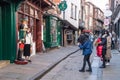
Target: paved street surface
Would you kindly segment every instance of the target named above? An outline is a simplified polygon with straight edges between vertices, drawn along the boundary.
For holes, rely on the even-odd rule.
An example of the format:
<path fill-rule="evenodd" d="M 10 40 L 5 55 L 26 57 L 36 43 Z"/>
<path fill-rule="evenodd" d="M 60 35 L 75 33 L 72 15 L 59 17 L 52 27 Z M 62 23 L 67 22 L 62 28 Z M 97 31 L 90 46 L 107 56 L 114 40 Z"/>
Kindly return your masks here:
<path fill-rule="evenodd" d="M 108 68 L 104 69 L 103 70 L 103 80 L 120 80 L 120 53 L 118 51 L 114 50 L 112 50 L 112 57 L 110 65 L 106 67 Z"/>
<path fill-rule="evenodd" d="M 112 53 L 112 59 L 110 65 L 106 67 L 108 68 L 102 69 L 98 68 L 101 63 L 100 59 L 94 54 L 93 54 L 91 58 L 93 71 L 92 73 L 84 72 L 86 73 L 80 73 L 78 70 L 81 68 L 82 64 L 82 60 L 83 56 L 80 54 L 79 53 L 80 51 L 72 55 L 63 61 L 59 64 L 41 79 L 42 80 L 110 80 L 114 79 L 115 80 L 119 80 L 120 68 L 120 54 L 117 50 L 113 50 Z M 62 47 L 59 49 L 57 49 L 50 51 L 46 53 L 39 53 L 36 55 L 32 57 L 32 63 L 28 63 L 27 65 L 21 65 L 11 64 L 1 69 L 0 70 L 0 80 L 33 80 L 40 75 L 41 75 L 55 64 L 62 60 L 65 57 L 70 54 L 74 51 L 78 49 L 78 47 L 76 46 L 71 46 L 67 47 Z M 47 78 L 49 77 L 50 79 Z M 95 54 L 95 51 L 94 52 Z"/>
<path fill-rule="evenodd" d="M 70 56 L 66 59 L 63 61 L 52 70 L 46 75 L 41 79 L 39 80 L 92 80 L 94 79 L 89 79 L 89 76 L 93 73 L 85 72 L 83 73 L 79 72 L 79 69 L 81 69 L 83 63 L 82 59 L 83 61 L 83 55 L 79 53 L 81 53 L 81 51 L 78 51 L 78 52 Z M 88 69 L 88 66 L 86 66 L 86 69 Z"/>

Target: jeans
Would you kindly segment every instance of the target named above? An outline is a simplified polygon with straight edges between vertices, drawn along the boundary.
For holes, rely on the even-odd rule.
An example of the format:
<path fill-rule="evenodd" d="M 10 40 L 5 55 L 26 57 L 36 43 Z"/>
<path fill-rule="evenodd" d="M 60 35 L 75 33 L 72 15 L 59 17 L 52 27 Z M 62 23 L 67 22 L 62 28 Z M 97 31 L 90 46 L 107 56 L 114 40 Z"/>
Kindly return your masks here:
<path fill-rule="evenodd" d="M 105 57 L 106 53 L 106 49 L 103 49 L 102 54 L 103 62 L 102 66 L 105 67 L 106 67 L 105 63 L 106 61 Z"/>
<path fill-rule="evenodd" d="M 83 65 L 82 70 L 85 70 L 86 62 L 88 63 L 89 69 L 90 70 L 92 70 L 90 60 L 90 55 L 92 54 L 87 54 L 89 55 L 84 55 L 83 61 Z"/>

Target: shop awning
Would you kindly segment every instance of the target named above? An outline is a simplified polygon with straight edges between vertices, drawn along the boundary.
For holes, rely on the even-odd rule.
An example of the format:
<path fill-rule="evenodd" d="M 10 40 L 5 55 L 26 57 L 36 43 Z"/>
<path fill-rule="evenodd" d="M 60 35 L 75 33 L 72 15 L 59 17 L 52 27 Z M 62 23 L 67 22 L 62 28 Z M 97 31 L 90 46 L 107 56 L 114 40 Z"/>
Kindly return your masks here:
<path fill-rule="evenodd" d="M 64 20 L 60 17 L 56 15 L 48 13 L 44 13 L 44 15 L 43 13 L 44 17 L 49 16 L 54 16 L 55 17 L 62 22 L 63 26 L 61 27 L 65 28 L 69 28 L 75 30 L 79 30 L 74 26 L 69 22 L 70 21 Z"/>
<path fill-rule="evenodd" d="M 46 13 L 43 14 L 44 18 L 46 16 L 52 16 L 58 18 L 58 20 L 62 20 L 62 18 L 54 14 L 51 14 L 46 12 Z"/>
<path fill-rule="evenodd" d="M 47 7 L 48 8 L 52 8 L 52 6 L 57 6 L 50 0 L 27 0 L 30 1 L 35 4 L 39 6 L 39 7 L 43 9 Z"/>
<path fill-rule="evenodd" d="M 70 28 L 74 30 L 78 30 L 78 28 L 77 28 L 70 23 L 70 22 L 66 20 L 62 20 L 62 22 L 64 26 L 64 28 Z"/>

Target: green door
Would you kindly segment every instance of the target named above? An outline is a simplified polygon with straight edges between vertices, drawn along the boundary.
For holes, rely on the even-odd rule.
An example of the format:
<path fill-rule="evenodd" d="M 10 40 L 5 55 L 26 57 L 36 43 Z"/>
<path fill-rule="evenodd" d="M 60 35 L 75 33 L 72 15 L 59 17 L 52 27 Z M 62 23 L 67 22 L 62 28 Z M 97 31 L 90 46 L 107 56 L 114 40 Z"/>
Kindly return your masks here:
<path fill-rule="evenodd" d="M 2 60 L 2 20 L 1 15 L 2 17 L 1 5 L 0 8 L 0 60 Z"/>
<path fill-rule="evenodd" d="M 25 0 L 14 0 L 16 1 L 10 0 L 0 0 L 0 60 L 10 60 L 10 62 L 14 62 L 14 61 L 16 58 L 16 51 L 17 53 L 16 49 L 17 47 L 16 36 L 16 16 L 15 12 L 17 9 L 19 4 L 23 1 Z"/>

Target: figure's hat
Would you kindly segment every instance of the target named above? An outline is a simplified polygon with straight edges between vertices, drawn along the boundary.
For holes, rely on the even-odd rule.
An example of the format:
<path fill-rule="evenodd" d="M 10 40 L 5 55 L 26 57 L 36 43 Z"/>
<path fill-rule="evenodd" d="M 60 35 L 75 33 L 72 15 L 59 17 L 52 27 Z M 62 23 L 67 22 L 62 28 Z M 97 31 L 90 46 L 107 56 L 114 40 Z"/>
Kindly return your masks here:
<path fill-rule="evenodd" d="M 21 20 L 23 21 L 28 21 L 28 18 L 26 17 Z"/>

